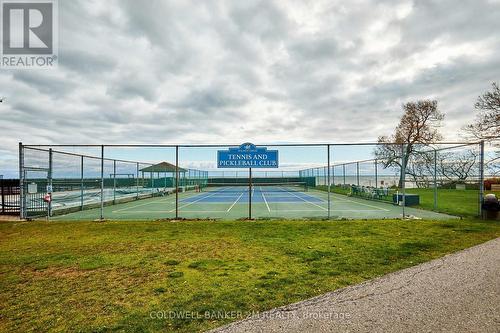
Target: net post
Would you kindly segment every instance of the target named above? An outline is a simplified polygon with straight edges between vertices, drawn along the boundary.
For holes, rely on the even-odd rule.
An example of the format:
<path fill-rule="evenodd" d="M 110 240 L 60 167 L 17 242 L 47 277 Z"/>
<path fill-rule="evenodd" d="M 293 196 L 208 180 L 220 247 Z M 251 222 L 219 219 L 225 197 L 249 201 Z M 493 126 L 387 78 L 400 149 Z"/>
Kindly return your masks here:
<path fill-rule="evenodd" d="M 103 221 L 104 219 L 104 145 L 101 145 L 101 180 L 100 199 L 100 220 Z"/>
<path fill-rule="evenodd" d="M 480 181 L 479 188 L 479 216 L 482 216 L 483 212 L 482 206 L 484 195 L 484 140 L 481 140 L 479 144 L 480 148 L 479 175 L 479 183 Z"/>
<path fill-rule="evenodd" d="M 330 166 L 331 168 L 330 159 L 330 144 L 328 144 L 327 147 L 327 160 L 328 158 L 327 167 L 327 177 L 328 181 L 327 182 L 328 200 L 328 219 L 330 219 L 331 215 L 331 205 L 330 186 L 331 183 L 330 178 Z"/>
<path fill-rule="evenodd" d="M 434 210 L 437 210 L 437 202 L 438 198 L 437 185 L 437 151 L 438 150 L 434 149 L 434 190 L 433 188 L 434 196 L 434 206 L 433 204 Z"/>
<path fill-rule="evenodd" d="M 179 199 L 178 201 L 179 187 L 179 147 L 177 144 L 175 153 L 176 155 L 176 178 L 175 205 L 175 218 L 177 219 L 179 215 L 178 213 L 179 207 L 178 208 Z"/>
<path fill-rule="evenodd" d="M 25 219 L 26 216 L 25 211 L 25 201 L 24 180 L 24 153 L 23 146 L 22 142 L 19 142 L 19 185 L 20 191 L 19 210 L 20 218 L 21 220 Z"/>
<path fill-rule="evenodd" d="M 84 157 L 82 154 L 81 158 L 80 172 L 80 210 L 83 211 L 84 207 L 83 208 L 84 204 Z"/>
<path fill-rule="evenodd" d="M 405 149 L 405 143 L 401 144 L 401 150 L 402 154 L 401 159 L 402 162 L 401 167 L 401 177 L 402 197 L 402 210 L 403 220 L 405 217 L 405 207 L 406 203 L 405 196 L 405 183 L 406 165 L 406 161 L 404 149 Z"/>
<path fill-rule="evenodd" d="M 49 148 L 49 167 L 47 176 L 48 184 L 46 184 L 50 187 L 51 191 L 50 193 L 48 193 L 50 197 L 50 201 L 48 203 L 47 216 L 47 220 L 49 220 L 51 216 L 52 212 L 52 182 L 53 164 L 53 153 L 52 148 Z"/>
<path fill-rule="evenodd" d="M 252 218 L 252 168 L 249 168 L 249 220 L 253 219 Z"/>

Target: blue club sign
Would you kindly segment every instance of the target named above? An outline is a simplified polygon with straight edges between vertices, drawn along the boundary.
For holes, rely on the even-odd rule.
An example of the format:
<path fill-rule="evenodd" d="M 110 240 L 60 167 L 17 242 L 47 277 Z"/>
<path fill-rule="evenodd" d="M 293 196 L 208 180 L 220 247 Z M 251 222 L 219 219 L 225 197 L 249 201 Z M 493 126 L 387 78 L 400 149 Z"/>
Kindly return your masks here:
<path fill-rule="evenodd" d="M 230 148 L 227 150 L 219 150 L 217 156 L 217 168 L 278 168 L 278 150 L 268 150 L 264 147 L 258 147 L 251 143 L 245 143 L 236 148 Z"/>

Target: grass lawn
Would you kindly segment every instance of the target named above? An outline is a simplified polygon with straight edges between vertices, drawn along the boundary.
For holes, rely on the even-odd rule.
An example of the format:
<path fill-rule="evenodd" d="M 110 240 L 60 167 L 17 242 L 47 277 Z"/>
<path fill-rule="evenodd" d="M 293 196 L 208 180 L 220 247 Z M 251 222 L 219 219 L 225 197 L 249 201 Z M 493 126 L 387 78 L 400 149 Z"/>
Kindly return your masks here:
<path fill-rule="evenodd" d="M 478 216 L 479 200 L 479 190 L 467 190 L 445 189 L 438 189 L 437 207 L 436 211 L 459 216 Z M 428 210 L 434 210 L 434 193 L 433 189 L 407 189 L 407 193 L 412 193 L 419 194 L 420 198 L 420 203 L 419 207 Z"/>
<path fill-rule="evenodd" d="M 241 318 L 254 311 L 261 311 L 301 300 L 423 262 L 500 236 L 500 223 L 473 220 L 427 221 L 372 220 L 368 221 L 272 221 L 250 222 L 245 221 L 117 222 L 0 222 L 0 331 L 8 332 L 51 331 L 105 332 L 112 331 L 139 332 L 171 331 L 188 332 L 207 330 Z M 161 314 L 190 316 L 195 318 L 150 318 Z"/>
<path fill-rule="evenodd" d="M 406 193 L 419 194 L 420 198 L 420 205 L 415 207 L 463 217 L 475 217 L 478 215 L 479 201 L 479 190 L 438 189 L 437 209 L 434 209 L 434 190 L 431 188 L 412 188 L 406 189 Z M 331 188 L 331 191 L 335 193 L 347 195 L 350 193 L 350 189 L 337 186 Z M 497 197 L 500 197 L 500 192 L 485 191 L 485 194 L 492 193 L 496 194 Z M 317 189 L 327 191 L 327 187 L 322 185 L 323 186 L 317 186 Z M 388 201 L 392 201 L 392 194 L 386 198 Z"/>

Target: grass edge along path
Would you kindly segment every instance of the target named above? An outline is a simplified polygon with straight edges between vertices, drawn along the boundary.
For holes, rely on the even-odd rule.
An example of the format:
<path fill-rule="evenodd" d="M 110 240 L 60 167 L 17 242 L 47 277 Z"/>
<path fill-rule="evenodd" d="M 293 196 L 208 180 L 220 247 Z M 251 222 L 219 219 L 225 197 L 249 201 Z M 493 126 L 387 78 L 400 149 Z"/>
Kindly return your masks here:
<path fill-rule="evenodd" d="M 359 221 L 216 221 L 149 222 L 127 221 L 98 223 L 94 222 L 1 222 L 0 228 L 0 331 L 21 332 L 35 331 L 128 332 L 145 332 L 168 331 L 183 332 L 204 331 L 244 317 L 249 314 L 302 300 L 411 266 L 475 245 L 500 236 L 500 222 L 468 220 L 426 221 L 379 220 Z"/>

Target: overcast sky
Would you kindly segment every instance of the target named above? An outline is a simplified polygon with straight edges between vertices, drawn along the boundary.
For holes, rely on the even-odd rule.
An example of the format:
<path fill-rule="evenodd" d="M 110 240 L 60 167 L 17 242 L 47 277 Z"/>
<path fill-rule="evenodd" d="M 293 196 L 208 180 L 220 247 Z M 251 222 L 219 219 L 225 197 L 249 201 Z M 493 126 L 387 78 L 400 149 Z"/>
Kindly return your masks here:
<path fill-rule="evenodd" d="M 0 70 L 0 94 L 7 99 L 0 106 L 0 171 L 17 167 L 17 143 L 159 143 L 322 142 L 374 141 L 379 135 L 390 134 L 401 115 L 401 103 L 422 98 L 437 98 L 441 111 L 447 115 L 441 131 L 447 140 L 457 139 L 462 126 L 472 121 L 476 97 L 490 88 L 491 82 L 500 80 L 500 0 L 374 1 L 177 1 L 63 1 L 59 3 L 59 67 L 55 70 Z"/>

